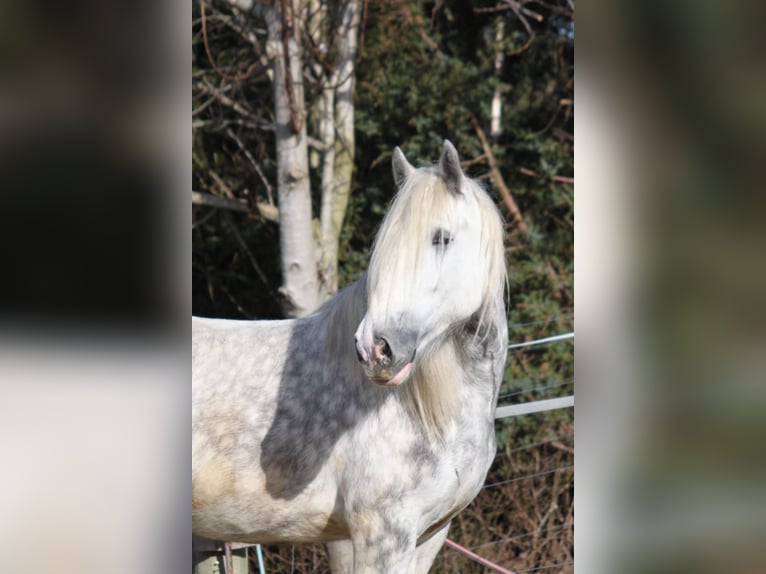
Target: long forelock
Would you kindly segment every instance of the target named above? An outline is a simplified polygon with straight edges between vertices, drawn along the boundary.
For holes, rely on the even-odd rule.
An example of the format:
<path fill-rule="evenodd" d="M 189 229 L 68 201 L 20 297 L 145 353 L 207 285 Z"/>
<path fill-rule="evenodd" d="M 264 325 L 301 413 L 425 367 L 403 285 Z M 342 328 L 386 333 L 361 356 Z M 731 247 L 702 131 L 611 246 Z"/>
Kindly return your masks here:
<path fill-rule="evenodd" d="M 456 215 L 457 201 L 448 190 L 436 167 L 417 169 L 407 178 L 394 199 L 386 217 L 382 223 L 374 243 L 368 274 L 367 299 L 386 313 L 386 302 L 385 294 L 409 284 L 417 273 L 424 255 L 431 245 L 428 240 L 436 222 L 449 226 Z M 487 267 L 487 272 L 483 274 L 484 284 L 481 313 L 482 319 L 497 295 L 502 293 L 507 281 L 503 236 L 503 226 L 501 217 L 493 202 L 481 186 L 473 180 L 464 177 L 462 192 L 472 195 L 479 207 L 482 259 Z"/>
<path fill-rule="evenodd" d="M 423 168 L 414 172 L 407 178 L 394 199 L 375 239 L 368 274 L 368 299 L 375 293 L 377 298 L 374 304 L 386 307 L 385 293 L 392 294 L 396 288 L 409 284 L 419 269 L 424 256 L 430 244 L 427 240 L 431 233 L 434 221 L 450 222 L 450 214 L 454 212 L 454 200 L 449 194 L 443 181 L 433 168 Z"/>

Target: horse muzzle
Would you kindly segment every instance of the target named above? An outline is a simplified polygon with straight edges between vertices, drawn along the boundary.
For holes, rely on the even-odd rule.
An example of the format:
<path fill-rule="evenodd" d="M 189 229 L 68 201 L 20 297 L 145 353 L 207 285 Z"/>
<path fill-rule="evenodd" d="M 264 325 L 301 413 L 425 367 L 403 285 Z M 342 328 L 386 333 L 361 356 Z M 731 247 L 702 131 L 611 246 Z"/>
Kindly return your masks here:
<path fill-rule="evenodd" d="M 407 380 L 412 373 L 415 350 L 414 337 L 406 337 L 396 336 L 392 333 L 375 335 L 366 322 L 362 321 L 354 337 L 355 348 L 357 357 L 363 368 L 366 376 L 374 383 L 381 386 L 396 386 Z"/>

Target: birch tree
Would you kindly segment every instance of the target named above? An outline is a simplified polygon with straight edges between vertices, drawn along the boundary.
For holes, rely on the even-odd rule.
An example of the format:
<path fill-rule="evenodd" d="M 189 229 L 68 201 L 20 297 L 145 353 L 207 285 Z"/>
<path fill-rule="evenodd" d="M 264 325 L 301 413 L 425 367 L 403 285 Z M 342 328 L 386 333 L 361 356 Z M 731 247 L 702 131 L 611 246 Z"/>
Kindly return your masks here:
<path fill-rule="evenodd" d="M 251 0 L 228 0 L 235 7 L 263 17 L 267 25 L 266 55 L 270 64 L 273 87 L 277 172 L 276 183 L 279 211 L 270 218 L 279 222 L 282 285 L 279 290 L 285 314 L 295 317 L 307 315 L 337 291 L 339 237 L 349 199 L 354 160 L 354 72 L 360 16 L 360 0 L 347 0 L 338 4 L 323 0 L 279 0 L 255 2 Z M 321 152 L 321 209 L 317 218 L 312 217 L 308 143 L 310 139 Z M 309 138 L 305 82 L 312 80 L 311 70 L 322 88 L 315 104 L 316 125 L 314 138 Z M 314 44 L 311 52 L 304 50 L 304 35 Z"/>
<path fill-rule="evenodd" d="M 319 269 L 320 287 L 319 298 L 324 300 L 332 296 L 338 289 L 338 274 L 337 270 L 339 237 L 350 194 L 354 159 L 354 73 L 360 13 L 358 0 L 347 0 L 340 9 L 336 33 L 337 49 L 334 68 L 323 95 L 322 140 L 325 145 L 323 162 L 320 245 L 320 265 Z"/>
<path fill-rule="evenodd" d="M 299 0 L 278 0 L 266 12 L 268 31 L 267 53 L 272 62 L 275 109 L 277 162 L 277 185 L 279 205 L 280 252 L 283 282 L 280 292 L 283 296 L 286 314 L 296 317 L 306 315 L 315 309 L 318 303 L 317 267 L 312 229 L 311 193 L 309 174 L 303 79 L 303 65 L 301 41 L 302 34 L 295 17 L 299 12 Z"/>
<path fill-rule="evenodd" d="M 304 93 L 301 72 L 303 68 L 300 23 L 295 21 L 300 7 L 297 0 L 283 0 L 274 5 L 268 14 L 270 55 L 274 62 L 274 81 L 277 127 L 277 146 L 279 169 L 280 232 L 284 283 L 282 288 L 291 316 L 303 316 L 338 291 L 338 242 L 351 188 L 354 157 L 354 63 L 356 55 L 360 8 L 358 0 L 347 0 L 338 7 L 337 27 L 330 29 L 324 21 L 331 12 L 327 3 L 308 3 L 309 12 L 319 21 L 311 24 L 309 31 L 321 53 L 330 45 L 326 34 L 332 34 L 336 49 L 333 64 L 325 72 L 324 87 L 318 100 L 319 116 L 319 138 L 322 144 L 321 210 L 319 216 L 318 232 L 314 238 L 311 219 Z"/>

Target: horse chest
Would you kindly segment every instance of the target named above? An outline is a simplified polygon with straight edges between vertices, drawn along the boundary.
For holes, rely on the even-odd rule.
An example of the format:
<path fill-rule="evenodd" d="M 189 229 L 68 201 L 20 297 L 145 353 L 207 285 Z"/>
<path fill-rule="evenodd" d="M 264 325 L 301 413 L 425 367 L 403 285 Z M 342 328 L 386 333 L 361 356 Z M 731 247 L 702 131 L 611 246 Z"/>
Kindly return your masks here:
<path fill-rule="evenodd" d="M 492 425 L 478 426 L 474 423 L 466 429 L 458 428 L 444 445 L 437 447 L 423 440 L 413 440 L 412 433 L 404 432 L 365 438 L 365 449 L 356 451 L 362 455 L 351 457 L 347 462 L 344 479 L 339 482 L 349 515 L 363 515 L 383 509 L 400 509 L 413 517 L 420 532 L 461 510 L 475 497 L 484 481 L 487 469 L 494 455 L 495 447 Z"/>
<path fill-rule="evenodd" d="M 443 473 L 453 480 L 453 494 L 449 504 L 452 508 L 457 507 L 462 508 L 470 502 L 476 495 L 485 479 L 487 470 L 493 458 L 495 450 L 494 434 L 477 432 L 468 437 L 460 437 L 458 444 L 453 447 L 453 455 L 449 460 L 449 464 L 444 465 Z"/>

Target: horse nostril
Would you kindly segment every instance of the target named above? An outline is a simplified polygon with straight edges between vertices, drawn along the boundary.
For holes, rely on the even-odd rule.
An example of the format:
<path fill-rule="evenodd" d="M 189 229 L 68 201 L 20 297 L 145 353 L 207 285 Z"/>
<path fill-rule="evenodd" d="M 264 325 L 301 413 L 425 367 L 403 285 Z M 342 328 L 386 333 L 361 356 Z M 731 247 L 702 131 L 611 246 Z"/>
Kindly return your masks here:
<path fill-rule="evenodd" d="M 378 337 L 380 338 L 376 338 L 375 343 L 379 350 L 381 356 L 387 359 L 392 359 L 392 351 L 390 346 L 387 340 L 382 337 Z"/>

